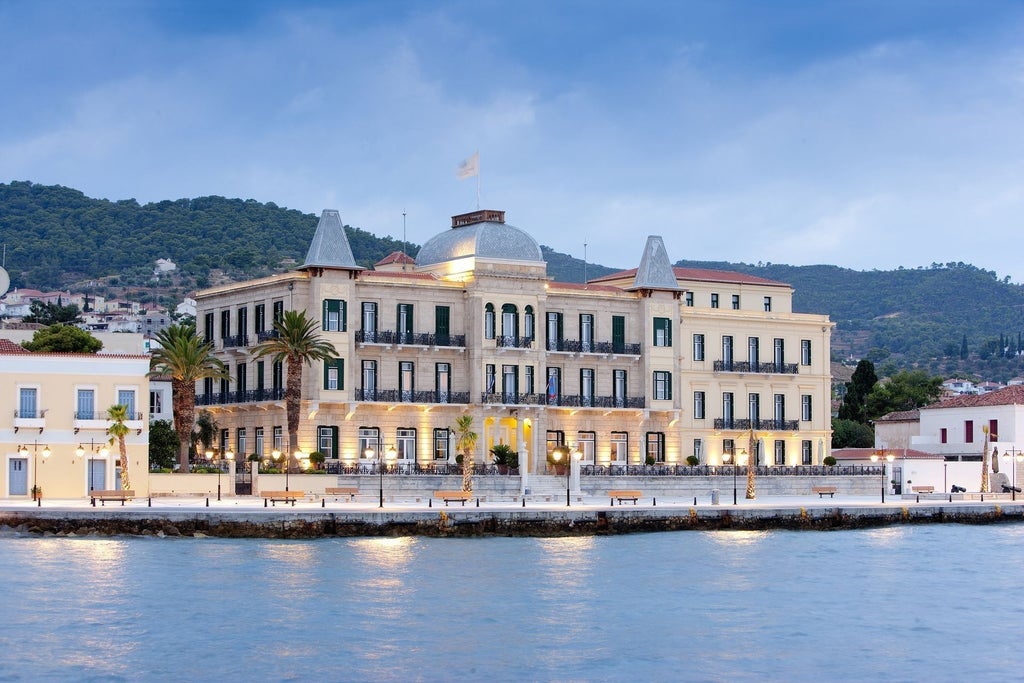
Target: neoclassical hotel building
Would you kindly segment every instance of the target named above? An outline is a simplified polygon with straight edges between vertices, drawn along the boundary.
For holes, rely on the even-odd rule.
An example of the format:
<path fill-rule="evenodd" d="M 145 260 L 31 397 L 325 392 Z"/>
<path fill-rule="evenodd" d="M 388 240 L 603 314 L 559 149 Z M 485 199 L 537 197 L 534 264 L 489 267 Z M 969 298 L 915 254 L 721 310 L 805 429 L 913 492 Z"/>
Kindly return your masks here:
<path fill-rule="evenodd" d="M 580 450 L 583 464 L 684 463 L 692 454 L 703 464 L 721 464 L 723 455 L 746 447 L 750 428 L 757 434 L 759 464 L 821 464 L 830 442 L 830 322 L 826 316 L 793 313 L 790 285 L 733 272 L 672 267 L 660 236 L 637 242 L 638 267 L 578 284 L 551 281 L 538 244 L 528 233 L 506 223 L 504 211 L 482 210 L 452 217 L 452 225 L 426 242 L 414 259 L 397 252 L 368 270 L 356 265 L 338 211 L 324 210 L 303 264 L 291 273 L 207 289 L 197 294 L 197 326 L 229 368 L 232 381 L 205 380 L 197 388 L 199 408 L 211 411 L 222 430 L 220 448 L 246 454 L 316 450 L 353 465 L 385 450 L 396 454 L 399 464 L 427 466 L 454 458 L 455 419 L 468 414 L 478 435 L 476 462 L 488 462 L 493 444 L 506 443 L 519 452 L 523 475 L 544 472 L 547 454 L 560 445 Z M 288 444 L 283 392 L 286 371 L 271 359 L 254 357 L 255 344 L 273 333 L 273 322 L 286 310 L 305 310 L 338 351 L 337 358 L 304 370 L 299 444 Z"/>

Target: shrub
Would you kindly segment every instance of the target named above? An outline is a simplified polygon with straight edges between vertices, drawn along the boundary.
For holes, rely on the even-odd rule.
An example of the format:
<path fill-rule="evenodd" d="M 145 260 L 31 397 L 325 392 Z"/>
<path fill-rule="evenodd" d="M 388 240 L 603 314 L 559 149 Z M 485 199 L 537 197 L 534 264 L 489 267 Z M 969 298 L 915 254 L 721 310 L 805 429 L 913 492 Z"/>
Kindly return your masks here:
<path fill-rule="evenodd" d="M 687 465 L 691 466 L 695 466 L 699 465 L 699 459 L 696 455 L 691 455 L 686 458 Z"/>
<path fill-rule="evenodd" d="M 824 465 L 829 466 L 833 466 L 837 464 L 836 458 L 830 455 L 825 457 L 823 461 Z"/>

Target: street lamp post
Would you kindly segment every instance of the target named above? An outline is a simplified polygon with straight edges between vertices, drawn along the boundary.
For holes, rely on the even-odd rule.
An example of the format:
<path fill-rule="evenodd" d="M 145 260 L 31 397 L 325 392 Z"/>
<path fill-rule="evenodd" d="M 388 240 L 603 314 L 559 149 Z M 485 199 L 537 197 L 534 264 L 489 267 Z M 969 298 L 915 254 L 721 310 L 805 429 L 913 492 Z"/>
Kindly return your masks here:
<path fill-rule="evenodd" d="M 222 458 L 219 459 L 217 470 L 218 477 L 217 488 L 217 500 L 221 502 L 221 475 L 222 471 L 221 468 L 223 459 L 233 460 L 234 456 L 233 452 L 227 450 Z M 205 454 L 208 461 L 212 462 L 214 456 L 214 452 L 208 449 Z"/>
<path fill-rule="evenodd" d="M 1012 475 L 1011 493 L 1013 502 L 1014 500 L 1015 502 L 1017 489 L 1016 482 L 1016 475 L 1017 463 L 1021 463 L 1024 462 L 1024 452 L 1018 452 L 1012 445 L 1011 448 L 1003 453 L 1003 458 L 1007 460 L 1011 469 Z"/>
<path fill-rule="evenodd" d="M 885 501 L 886 477 L 886 465 L 883 461 L 881 468 L 882 469 L 881 476 L 882 480 L 881 493 L 881 501 L 884 505 Z M 885 462 L 892 463 L 895 457 L 891 452 L 884 455 Z M 870 458 L 873 463 L 880 461 L 880 453 L 876 453 L 872 454 Z"/>
<path fill-rule="evenodd" d="M 37 476 L 38 454 L 40 445 L 37 441 L 33 441 L 32 447 L 33 463 L 33 479 L 32 494 L 36 501 L 38 506 L 41 507 L 42 494 L 37 484 Z M 42 445 L 42 453 L 44 460 L 50 456 L 51 452 L 47 445 Z M 29 453 L 27 444 L 20 447 L 20 454 L 23 458 L 27 458 Z"/>
<path fill-rule="evenodd" d="M 731 453 L 724 453 L 722 457 L 724 462 L 728 463 L 732 462 L 732 468 L 734 488 L 734 505 L 738 505 L 737 498 L 737 476 L 736 458 Z"/>
<path fill-rule="evenodd" d="M 94 465 L 95 459 L 93 456 L 97 454 L 105 461 L 109 454 L 109 450 L 103 443 L 97 444 L 90 438 L 90 447 L 88 450 L 90 454 L 87 466 L 88 492 L 94 491 Z M 76 454 L 79 458 L 84 457 L 86 450 L 81 442 L 79 446 L 76 450 Z"/>
<path fill-rule="evenodd" d="M 289 458 L 284 458 L 283 465 L 285 469 L 286 479 L 286 485 L 285 490 L 288 491 L 289 489 Z M 271 455 L 275 462 L 275 465 L 281 459 L 282 455 L 281 451 L 274 449 L 271 454 Z"/>

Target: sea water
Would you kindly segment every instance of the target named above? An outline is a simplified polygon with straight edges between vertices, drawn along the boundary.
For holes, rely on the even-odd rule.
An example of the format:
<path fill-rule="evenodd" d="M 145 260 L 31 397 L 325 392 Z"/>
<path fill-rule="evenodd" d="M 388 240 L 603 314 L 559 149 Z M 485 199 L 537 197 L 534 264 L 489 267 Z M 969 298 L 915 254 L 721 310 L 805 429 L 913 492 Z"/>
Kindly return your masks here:
<path fill-rule="evenodd" d="M 930 525 L 829 532 L 676 532 L 599 537 L 442 539 L 420 537 L 299 540 L 0 537 L 0 681 L 877 681 L 1003 681 L 1024 679 L 1024 524 L 986 526 Z"/>

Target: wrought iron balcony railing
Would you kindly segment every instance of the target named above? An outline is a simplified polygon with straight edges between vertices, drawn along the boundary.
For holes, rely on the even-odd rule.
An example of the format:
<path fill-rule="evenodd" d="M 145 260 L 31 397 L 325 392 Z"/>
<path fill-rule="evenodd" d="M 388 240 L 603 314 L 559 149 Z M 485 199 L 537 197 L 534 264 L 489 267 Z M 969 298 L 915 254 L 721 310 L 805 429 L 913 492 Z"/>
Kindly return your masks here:
<path fill-rule="evenodd" d="M 465 335 L 443 335 L 427 333 L 418 333 L 398 332 L 390 330 L 375 331 L 359 330 L 355 332 L 355 339 L 357 343 L 447 347 L 466 347 Z"/>
<path fill-rule="evenodd" d="M 745 361 L 714 361 L 713 368 L 715 372 L 759 373 L 772 374 L 798 374 L 798 365 L 794 363 L 787 363 L 777 364 L 773 362 L 761 363 L 752 363 Z"/>
<path fill-rule="evenodd" d="M 469 392 L 450 392 L 431 390 L 422 390 L 418 391 L 393 389 L 372 389 L 356 388 L 354 392 L 354 399 L 358 401 L 397 403 L 438 404 L 469 404 Z"/>
<path fill-rule="evenodd" d="M 504 335 L 500 335 L 495 339 L 496 346 L 500 348 L 514 348 L 527 349 L 532 348 L 535 340 L 534 337 L 524 337 Z"/>
<path fill-rule="evenodd" d="M 249 345 L 249 337 L 244 334 L 240 334 L 222 338 L 223 348 L 231 348 L 244 347 Z"/>
<path fill-rule="evenodd" d="M 600 342 L 562 339 L 548 339 L 546 345 L 546 350 L 553 351 L 579 353 L 637 355 L 641 355 L 641 345 L 637 343 L 622 344 L 611 342 Z"/>
<path fill-rule="evenodd" d="M 488 404 L 519 405 L 543 405 L 567 407 L 620 408 L 626 409 L 645 408 L 645 397 L 586 396 L 570 395 L 550 396 L 546 394 L 501 392 L 481 393 L 481 403 Z"/>
<path fill-rule="evenodd" d="M 759 419 L 760 420 L 716 418 L 714 421 L 714 428 L 717 430 L 739 430 L 744 431 L 752 429 L 756 431 L 799 431 L 799 421 L 793 420 Z"/>
<path fill-rule="evenodd" d="M 218 405 L 267 401 L 279 401 L 284 399 L 285 388 L 272 388 L 241 391 L 218 392 L 209 394 L 200 394 L 196 396 L 196 406 Z"/>

